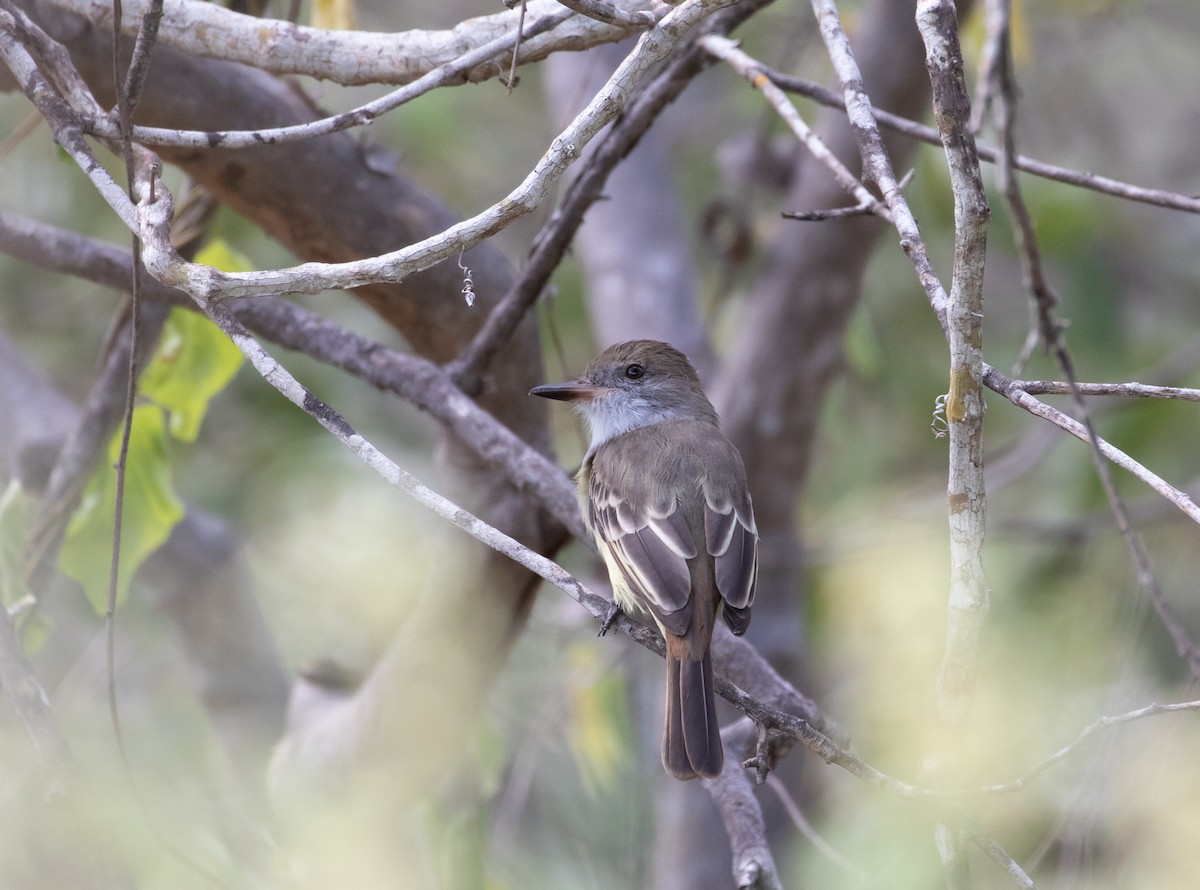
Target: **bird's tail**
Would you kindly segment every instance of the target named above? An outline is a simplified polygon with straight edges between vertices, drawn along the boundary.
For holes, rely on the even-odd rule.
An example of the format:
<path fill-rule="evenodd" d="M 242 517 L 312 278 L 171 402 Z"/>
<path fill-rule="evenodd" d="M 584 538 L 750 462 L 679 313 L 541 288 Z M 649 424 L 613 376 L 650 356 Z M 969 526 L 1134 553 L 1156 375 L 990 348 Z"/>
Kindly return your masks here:
<path fill-rule="evenodd" d="M 673 639 L 667 634 L 667 705 L 662 757 L 665 768 L 673 776 L 680 779 L 689 779 L 697 776 L 711 778 L 719 775 L 723 767 L 723 751 L 715 709 L 715 687 L 711 656 L 707 646 L 699 660 L 689 658 L 686 653 L 673 651 Z"/>

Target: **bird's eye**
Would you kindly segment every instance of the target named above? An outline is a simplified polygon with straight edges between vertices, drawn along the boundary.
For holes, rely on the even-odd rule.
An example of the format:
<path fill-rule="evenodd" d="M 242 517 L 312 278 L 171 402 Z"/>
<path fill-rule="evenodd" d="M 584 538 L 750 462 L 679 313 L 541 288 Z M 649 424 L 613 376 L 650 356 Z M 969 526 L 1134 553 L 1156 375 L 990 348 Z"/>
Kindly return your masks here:
<path fill-rule="evenodd" d="M 635 363 L 627 366 L 624 371 L 626 378 L 633 380 L 637 380 L 643 377 L 645 373 L 645 367 L 639 364 Z"/>

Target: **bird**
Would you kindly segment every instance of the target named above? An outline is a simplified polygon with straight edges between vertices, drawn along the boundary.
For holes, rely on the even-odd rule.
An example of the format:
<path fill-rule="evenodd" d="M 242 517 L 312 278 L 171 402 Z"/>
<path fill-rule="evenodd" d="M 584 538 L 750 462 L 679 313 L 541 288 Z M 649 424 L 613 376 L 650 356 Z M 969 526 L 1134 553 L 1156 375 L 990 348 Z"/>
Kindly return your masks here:
<path fill-rule="evenodd" d="M 716 714 L 711 642 L 719 612 L 733 633 L 741 636 L 749 625 L 758 569 L 758 537 L 746 473 L 740 453 L 721 431 L 718 417 L 688 357 L 666 342 L 636 339 L 611 345 L 594 358 L 575 381 L 533 387 L 529 394 L 568 402 L 587 420 L 591 441 L 576 478 L 578 497 L 586 529 L 593 538 L 608 570 L 617 610 L 651 617 L 664 638 L 667 665 L 666 708 L 661 759 L 668 774 L 680 779 L 717 777 L 723 769 L 724 756 Z"/>

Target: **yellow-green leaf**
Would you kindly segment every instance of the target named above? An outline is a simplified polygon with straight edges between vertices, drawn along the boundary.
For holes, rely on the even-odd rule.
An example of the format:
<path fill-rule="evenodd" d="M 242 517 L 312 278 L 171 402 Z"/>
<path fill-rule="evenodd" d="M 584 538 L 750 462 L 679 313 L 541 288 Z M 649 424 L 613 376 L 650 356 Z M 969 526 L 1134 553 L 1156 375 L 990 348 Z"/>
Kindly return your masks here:
<path fill-rule="evenodd" d="M 225 388 L 239 369 L 243 356 L 234 344 L 205 316 L 179 308 L 174 308 L 166 321 L 158 350 L 143 375 L 139 387 L 140 394 L 169 412 L 169 431 L 173 437 L 186 442 L 195 441 L 209 403 L 214 396 Z"/>
<path fill-rule="evenodd" d="M 254 265 L 247 256 L 229 245 L 223 238 L 213 238 L 201 249 L 197 253 L 195 259 L 197 263 L 204 264 L 225 272 L 242 272 L 253 271 Z"/>
<path fill-rule="evenodd" d="M 126 597 L 132 575 L 148 556 L 161 545 L 184 514 L 183 505 L 172 488 L 163 410 L 154 405 L 140 405 L 135 409 L 126 466 L 120 569 L 117 586 L 118 604 Z M 59 556 L 59 569 L 80 583 L 93 607 L 101 614 L 106 612 L 115 502 L 116 473 L 113 467 L 119 455 L 120 435 L 119 429 L 108 447 L 108 460 L 90 480 L 79 507 L 68 526 L 67 535 Z"/>

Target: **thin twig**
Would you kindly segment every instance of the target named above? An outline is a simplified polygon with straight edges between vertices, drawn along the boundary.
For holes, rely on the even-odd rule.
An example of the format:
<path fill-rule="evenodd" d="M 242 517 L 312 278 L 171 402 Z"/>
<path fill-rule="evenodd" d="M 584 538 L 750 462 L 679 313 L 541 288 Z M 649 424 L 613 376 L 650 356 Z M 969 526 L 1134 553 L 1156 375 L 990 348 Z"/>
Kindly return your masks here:
<path fill-rule="evenodd" d="M 74 111 L 39 68 L 26 45 L 29 34 L 6 9 L 0 12 L 0 57 L 17 80 L 22 90 L 47 121 L 55 140 L 80 167 L 104 200 L 131 231 L 137 229 L 134 208 L 125 191 L 111 176 L 95 156 L 84 136 L 84 132 Z"/>
<path fill-rule="evenodd" d="M 1169 191 L 1139 186 L 1089 172 L 1054 165 L 1024 155 L 1013 155 L 1013 167 L 1025 173 L 1136 202 L 1192 213 L 1200 214 L 1200 198 Z M 814 82 L 765 68 L 764 73 L 782 89 L 802 95 L 828 107 L 846 109 L 845 100 L 836 93 Z M 940 145 L 940 135 L 936 129 L 881 109 L 873 109 L 874 118 L 879 125 L 932 145 Z M 998 148 L 978 142 L 977 149 L 980 159 L 992 163 L 997 163 L 1001 154 Z"/>
<path fill-rule="evenodd" d="M 136 233 L 130 233 L 132 252 L 130 271 L 129 335 L 128 362 L 124 384 L 124 403 L 121 420 L 118 455 L 113 468 L 115 472 L 113 526 L 105 619 L 105 656 L 107 699 L 111 726 L 123 768 L 132 785 L 133 774 L 126 747 L 120 719 L 115 666 L 115 616 L 118 597 L 128 450 L 131 438 L 138 372 L 137 348 L 140 332 L 140 243 Z M 120 25 L 122 14 L 121 0 L 113 0 L 112 56 L 113 68 L 113 88 L 117 97 L 119 152 L 125 167 L 128 191 L 132 193 L 134 170 L 133 148 L 129 138 L 132 122 L 129 98 L 122 87 L 128 78 L 122 76 L 120 47 L 121 41 Z"/>
<path fill-rule="evenodd" d="M 857 137 L 863 160 L 863 178 L 877 185 L 890 212 L 899 235 L 901 247 L 914 265 L 914 269 L 944 332 L 948 335 L 947 307 L 950 299 L 934 270 L 915 218 L 904 196 L 876 122 L 876 114 L 864 85 L 861 72 L 833 0 L 812 0 L 821 35 L 843 91 L 841 104 Z"/>
<path fill-rule="evenodd" d="M 1200 700 L 1165 704 L 1155 703 L 1113 716 L 1103 716 L 1087 726 L 1069 743 L 1015 779 L 1006 782 L 953 792 L 954 796 L 1011 794 L 1024 790 L 1044 773 L 1073 754 L 1098 732 L 1149 717 L 1172 713 L 1200 711 Z"/>
<path fill-rule="evenodd" d="M 80 121 L 108 121 L 108 113 L 94 98 L 88 85 L 76 69 L 68 52 L 63 45 L 51 37 L 31 18 L 24 9 L 11 0 L 0 0 L 0 6 L 12 16 L 18 27 L 19 39 L 22 45 L 36 61 L 37 67 L 70 108 L 79 116 Z"/>
<path fill-rule="evenodd" d="M 864 216 L 876 215 L 879 202 L 873 199 L 871 204 L 860 204 L 848 207 L 841 207 L 824 210 L 802 211 L 781 211 L 780 215 L 786 219 L 801 221 L 824 221 Z"/>
<path fill-rule="evenodd" d="M 785 94 L 765 75 L 763 66 L 750 56 L 739 49 L 734 41 L 719 35 L 708 35 L 699 41 L 707 51 L 728 64 L 757 88 L 792 132 L 818 161 L 830 171 L 839 185 L 858 200 L 859 206 L 868 207 L 872 213 L 891 223 L 891 216 L 887 208 L 880 203 L 827 147 L 817 134 L 805 123 Z"/>
<path fill-rule="evenodd" d="M 525 0 L 520 0 L 520 8 L 516 30 L 516 39 L 513 44 L 512 53 L 506 86 L 509 96 L 516 85 L 516 71 L 520 47 L 522 42 L 523 32 L 526 17 L 527 7 Z"/>
<path fill-rule="evenodd" d="M 993 839 L 969 823 L 961 826 L 967 838 L 999 865 L 1003 868 L 1015 884 L 1028 890 L 1036 890 L 1036 884 L 1013 857 L 1009 854 Z"/>
<path fill-rule="evenodd" d="M 537 299 L 568 249 L 589 207 L 600 198 L 609 175 L 658 118 L 659 114 L 709 63 L 707 54 L 693 43 L 675 53 L 655 77 L 630 95 L 623 112 L 593 150 L 585 158 L 578 174 L 571 182 L 560 204 L 535 237 L 530 254 L 520 272 L 473 339 L 447 367 L 447 371 L 469 394 L 480 387 L 480 375 L 511 336 L 526 313 Z M 713 33 L 726 33 L 769 0 L 755 0 L 749 3 L 741 3 L 698 26 Z"/>
<path fill-rule="evenodd" d="M 1045 274 L 1033 221 L 1023 198 L 1013 167 L 1017 94 L 1011 60 L 1010 7 L 1008 0 L 990 0 L 998 44 L 995 72 L 996 86 L 993 99 L 993 119 L 1001 145 L 1001 158 L 997 168 L 1000 188 L 1013 224 L 1013 235 L 1025 286 L 1033 303 L 1041 338 L 1063 371 L 1076 406 L 1096 472 L 1118 529 L 1126 545 L 1135 569 L 1136 578 L 1174 642 L 1178 653 L 1188 664 L 1193 676 L 1200 678 L 1200 647 L 1189 635 L 1153 571 L 1148 550 L 1132 522 L 1128 509 L 1116 488 L 1109 465 L 1104 458 L 1088 406 L 1078 385 L 1073 359 L 1067 345 L 1063 325 L 1055 315 L 1059 300 Z"/>
<path fill-rule="evenodd" d="M 132 137 L 143 145 L 200 148 L 246 148 L 264 144 L 280 144 L 305 140 L 371 124 L 380 117 L 433 90 L 456 81 L 464 72 L 505 52 L 519 44 L 523 36 L 527 38 L 549 31 L 575 14 L 569 10 L 560 10 L 535 20 L 522 30 L 522 26 L 511 32 L 486 43 L 432 70 L 416 80 L 372 101 L 345 112 L 294 125 L 253 130 L 200 131 L 141 126 L 133 127 Z M 98 131 L 103 132 L 103 125 L 97 125 Z"/>
<path fill-rule="evenodd" d="M 773 774 L 767 777 L 766 784 L 772 789 L 797 830 L 812 844 L 821 855 L 852 876 L 859 882 L 865 881 L 865 873 L 862 868 L 845 857 L 818 833 L 808 820 L 788 789 L 780 778 Z"/>
<path fill-rule="evenodd" d="M 971 132 L 978 135 L 992 105 L 994 97 L 999 88 L 999 73 L 1003 48 L 1007 41 L 1008 13 L 1001 8 L 1004 4 L 985 0 L 982 15 L 984 35 L 976 70 L 976 87 L 975 98 L 972 104 Z"/>
<path fill-rule="evenodd" d="M 1031 395 L 1071 395 L 1075 393 L 1085 396 L 1110 396 L 1175 400 L 1194 402 L 1200 402 L 1200 389 L 1182 387 L 1146 384 L 1135 382 L 1111 383 L 1038 380 L 1013 380 L 1011 385 Z"/>
<path fill-rule="evenodd" d="M 625 97 L 655 65 L 667 56 L 698 22 L 732 4 L 735 0 L 686 0 L 665 17 L 654 30 L 647 31 L 587 107 L 559 134 L 520 185 L 486 210 L 437 234 L 402 249 L 361 260 L 339 263 L 307 263 L 284 270 L 230 274 L 202 265 L 183 262 L 174 252 L 160 251 L 149 244 L 145 248 L 146 266 L 158 280 L 183 289 L 199 301 L 285 293 L 311 293 L 383 282 L 395 282 L 451 258 L 474 246 L 539 206 L 566 168 L 578 158 L 583 148 L 620 113 Z"/>
<path fill-rule="evenodd" d="M 663 10 L 658 14 L 649 10 L 627 11 L 602 0 L 558 0 L 562 5 L 593 19 L 611 25 L 639 28 L 653 27 L 665 10 L 665 5 L 661 5 Z"/>
<path fill-rule="evenodd" d="M 119 81 L 113 84 L 125 103 L 123 115 L 127 116 L 126 123 L 130 123 L 140 100 L 148 71 L 151 57 L 163 15 L 163 0 L 151 0 L 142 20 L 142 24 L 138 31 L 132 55 L 123 85 Z M 114 28 L 114 43 L 119 43 L 119 29 Z M 114 58 L 118 57 L 114 51 Z"/>
<path fill-rule="evenodd" d="M 1086 443 L 1090 441 L 1087 431 L 1083 424 L 1025 391 L 1019 381 L 1013 381 L 1001 372 L 984 363 L 984 382 L 987 387 L 1022 409 L 1053 424 L 1068 433 Z M 1200 508 L 1188 494 L 1171 485 L 1127 454 L 1102 438 L 1096 438 L 1100 453 L 1109 461 L 1135 476 L 1179 509 L 1193 521 L 1200 524 Z"/>
<path fill-rule="evenodd" d="M 802 221 L 820 221 L 870 215 L 876 213 L 872 206 L 866 205 L 861 203 L 852 207 L 843 207 L 824 210 L 802 211 L 781 211 L 781 216 L 786 219 Z M 898 183 L 901 189 L 906 188 L 916 171 L 910 169 Z"/>

